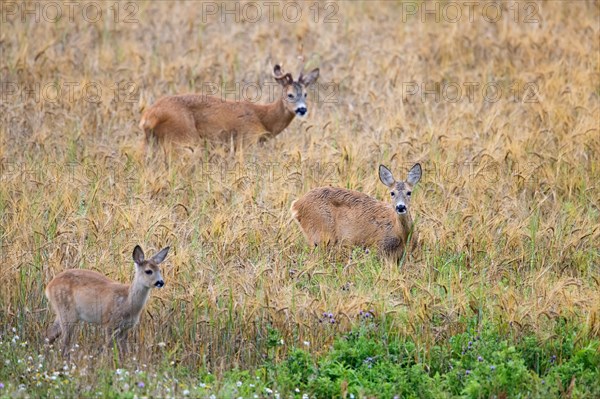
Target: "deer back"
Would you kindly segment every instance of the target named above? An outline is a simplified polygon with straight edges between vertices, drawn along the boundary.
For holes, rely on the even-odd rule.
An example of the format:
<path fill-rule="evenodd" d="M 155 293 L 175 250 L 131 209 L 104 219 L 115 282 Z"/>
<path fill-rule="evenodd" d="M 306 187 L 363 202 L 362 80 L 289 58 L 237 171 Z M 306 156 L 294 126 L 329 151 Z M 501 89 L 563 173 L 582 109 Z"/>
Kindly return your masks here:
<path fill-rule="evenodd" d="M 329 187 L 321 187 L 312 190 L 292 204 L 292 214 L 311 243 L 316 245 L 322 242 L 340 243 L 345 242 L 355 245 L 380 245 L 388 237 L 396 237 L 402 234 L 401 227 L 391 205 L 377 200 L 363 193 L 345 189 Z"/>

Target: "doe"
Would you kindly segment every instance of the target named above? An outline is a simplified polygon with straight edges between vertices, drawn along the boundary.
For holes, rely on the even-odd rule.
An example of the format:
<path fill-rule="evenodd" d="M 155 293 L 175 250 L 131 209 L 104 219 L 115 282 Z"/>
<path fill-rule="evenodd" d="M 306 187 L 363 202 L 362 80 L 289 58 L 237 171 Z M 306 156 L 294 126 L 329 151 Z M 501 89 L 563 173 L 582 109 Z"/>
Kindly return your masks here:
<path fill-rule="evenodd" d="M 307 94 L 307 87 L 316 82 L 319 76 L 319 69 L 314 69 L 307 75 L 303 74 L 304 66 L 302 65 L 298 80 L 295 81 L 290 73 L 284 73 L 280 65 L 275 65 L 273 72 L 274 79 L 283 87 L 281 97 L 271 104 L 259 104 L 247 101 L 229 101 L 219 98 L 201 94 L 189 94 L 166 96 L 160 99 L 143 113 L 139 126 L 144 131 L 146 143 L 154 141 L 161 143 L 167 141 L 181 143 L 192 140 L 203 139 L 211 141 L 231 142 L 235 149 L 247 144 L 251 144 L 279 135 L 291 122 L 295 116 L 304 117 L 308 111 L 306 102 Z"/>
<path fill-rule="evenodd" d="M 149 297 L 151 288 L 160 288 L 165 285 L 159 267 L 168 254 L 169 247 L 164 248 L 150 259 L 145 259 L 144 252 L 140 246 L 136 245 L 133 251 L 133 260 L 135 264 L 135 274 L 132 284 L 123 284 L 113 281 L 96 271 L 77 269 L 67 270 L 55 276 L 46 288 L 45 293 L 51 307 L 56 316 L 55 320 L 48 330 L 47 337 L 51 344 L 62 334 L 62 352 L 64 356 L 70 344 L 75 324 L 80 321 L 101 325 L 106 329 L 109 335 L 109 346 L 115 337 L 121 352 L 125 351 L 127 332 L 138 323 L 142 311 Z"/>
<path fill-rule="evenodd" d="M 407 245 L 409 238 L 415 243 L 416 239 L 413 229 L 413 221 L 409 212 L 411 192 L 422 176 L 421 166 L 417 163 L 410 170 L 405 181 L 396 181 L 389 169 L 382 165 L 379 166 L 379 179 L 390 189 L 391 205 L 359 192 L 341 188 L 327 187 L 315 188 L 293 202 L 291 206 L 292 216 L 298 223 L 305 237 L 311 245 L 328 244 L 347 244 L 367 247 L 374 246 L 386 257 L 398 261 Z"/>

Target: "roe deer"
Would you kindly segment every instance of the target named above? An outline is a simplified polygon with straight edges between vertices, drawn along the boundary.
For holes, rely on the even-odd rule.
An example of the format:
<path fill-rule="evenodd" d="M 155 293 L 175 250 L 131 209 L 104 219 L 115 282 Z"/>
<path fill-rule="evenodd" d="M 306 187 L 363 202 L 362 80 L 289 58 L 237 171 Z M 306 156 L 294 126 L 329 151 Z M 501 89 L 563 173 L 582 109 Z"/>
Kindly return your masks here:
<path fill-rule="evenodd" d="M 296 115 L 302 117 L 307 114 L 307 87 L 316 82 L 319 76 L 319 69 L 314 69 L 305 77 L 302 66 L 297 82 L 290 73 L 284 73 L 280 65 L 275 65 L 273 72 L 274 79 L 283 87 L 281 98 L 270 104 L 258 104 L 246 101 L 228 101 L 215 97 L 198 94 L 188 94 L 163 97 L 143 113 L 139 126 L 145 132 L 146 144 L 153 139 L 161 143 L 165 141 L 182 142 L 195 139 L 204 139 L 211 141 L 232 142 L 236 148 L 245 144 L 252 144 L 276 136 L 288 126 Z"/>
<path fill-rule="evenodd" d="M 169 246 L 163 249 L 150 259 L 145 259 L 143 251 L 140 246 L 136 245 L 133 252 L 133 260 L 135 264 L 135 273 L 133 281 L 130 285 L 114 282 L 96 271 L 77 269 L 67 270 L 55 276 L 45 289 L 46 296 L 53 311 L 56 315 L 56 319 L 47 332 L 47 338 L 51 344 L 62 334 L 62 353 L 65 354 L 70 343 L 75 323 L 82 321 L 100 325 L 107 329 L 111 343 L 113 337 L 117 338 L 119 347 L 122 353 L 125 349 L 127 331 L 138 323 L 141 312 L 147 302 L 151 288 L 160 288 L 165 285 L 158 265 L 163 262 L 169 250 Z"/>
<path fill-rule="evenodd" d="M 391 205 L 373 198 L 363 193 L 346 189 L 330 187 L 315 188 L 291 204 L 292 217 L 298 222 L 304 235 L 311 245 L 328 244 L 344 244 L 378 247 L 379 251 L 389 258 L 399 260 L 408 243 L 409 234 L 413 244 L 417 241 L 412 230 L 413 224 L 409 211 L 411 192 L 422 176 L 421 166 L 417 163 L 409 171 L 406 181 L 396 181 L 390 171 L 381 164 L 379 168 L 379 179 L 390 189 Z"/>

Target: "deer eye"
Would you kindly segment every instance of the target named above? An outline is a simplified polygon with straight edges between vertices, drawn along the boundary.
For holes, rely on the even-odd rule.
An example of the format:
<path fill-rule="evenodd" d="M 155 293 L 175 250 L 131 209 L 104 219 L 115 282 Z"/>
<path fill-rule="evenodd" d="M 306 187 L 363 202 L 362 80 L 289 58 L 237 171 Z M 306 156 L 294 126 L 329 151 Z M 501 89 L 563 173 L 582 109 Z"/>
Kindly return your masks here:
<path fill-rule="evenodd" d="M 394 194 L 396 193 L 392 192 L 389 194 L 393 197 L 396 195 Z"/>
<path fill-rule="evenodd" d="M 293 99 L 294 97 L 294 95 L 292 94 L 288 94 L 288 96 L 286 96 L 290 99 Z"/>
<path fill-rule="evenodd" d="M 408 191 L 406 195 L 409 196 L 411 196 L 411 191 Z"/>
<path fill-rule="evenodd" d="M 308 93 L 304 93 L 304 97 L 306 98 Z"/>
<path fill-rule="evenodd" d="M 147 270 L 144 272 L 148 275 L 150 275 L 154 272 L 151 270 Z"/>

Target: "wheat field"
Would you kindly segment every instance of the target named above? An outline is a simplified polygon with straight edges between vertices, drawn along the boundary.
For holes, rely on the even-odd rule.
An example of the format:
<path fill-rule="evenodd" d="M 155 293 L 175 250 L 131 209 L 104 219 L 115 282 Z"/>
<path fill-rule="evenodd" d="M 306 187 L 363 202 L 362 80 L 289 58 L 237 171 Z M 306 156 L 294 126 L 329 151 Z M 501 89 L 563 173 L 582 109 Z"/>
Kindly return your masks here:
<path fill-rule="evenodd" d="M 568 322 L 581 327 L 579 340 L 600 338 L 600 78 L 599 5 L 598 1 L 479 3 L 471 9 L 453 2 L 305 2 L 276 4 L 271 21 L 263 2 L 223 3 L 189 1 L 85 2 L 74 6 L 71 19 L 66 4 L 29 1 L 3 4 L 0 35 L 2 99 L 0 106 L 0 335 L 6 342 L 15 333 L 36 353 L 46 349 L 44 333 L 52 319 L 43 288 L 57 273 L 69 268 L 93 269 L 124 283 L 133 276 L 131 253 L 137 243 L 150 253 L 170 244 L 172 249 L 163 267 L 164 289 L 154 290 L 140 323 L 131 336 L 137 361 L 153 366 L 166 362 L 219 375 L 233 369 L 252 369 L 268 354 L 277 363 L 291 346 L 304 347 L 314 355 L 326 352 L 334 340 L 353 329 L 361 311 L 370 310 L 400 336 L 414 340 L 427 363 L 430 348 L 467 328 L 467 318 L 483 320 L 509 335 L 533 334 L 543 340 L 552 339 L 557 323 Z M 227 144 L 205 144 L 173 151 L 143 150 L 139 121 L 142 111 L 163 95 L 219 89 L 217 94 L 233 100 L 261 86 L 256 102 L 270 102 L 266 88 L 273 87 L 272 65 L 280 63 L 296 77 L 299 54 L 304 56 L 307 69 L 320 68 L 319 87 L 309 92 L 308 118 L 294 120 L 277 138 L 232 153 Z M 401 179 L 416 161 L 423 165 L 423 178 L 412 195 L 411 213 L 419 236 L 418 247 L 397 265 L 380 262 L 376 253 L 350 249 L 312 250 L 288 212 L 292 201 L 315 186 L 330 185 L 359 190 L 387 202 L 388 193 L 377 177 L 378 164 L 387 165 Z M 79 345 L 73 356 L 80 369 L 93 366 L 85 354 L 100 341 L 93 327 L 81 327 L 76 338 Z M 269 338 L 277 330 L 281 342 L 272 353 Z M 61 359 L 51 351 L 48 367 L 60 367 Z M 79 379 L 93 385 L 95 377 L 82 373 Z M 331 312 L 336 323 L 321 319 Z"/>

